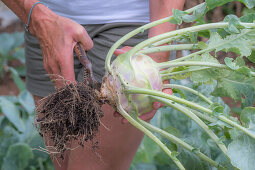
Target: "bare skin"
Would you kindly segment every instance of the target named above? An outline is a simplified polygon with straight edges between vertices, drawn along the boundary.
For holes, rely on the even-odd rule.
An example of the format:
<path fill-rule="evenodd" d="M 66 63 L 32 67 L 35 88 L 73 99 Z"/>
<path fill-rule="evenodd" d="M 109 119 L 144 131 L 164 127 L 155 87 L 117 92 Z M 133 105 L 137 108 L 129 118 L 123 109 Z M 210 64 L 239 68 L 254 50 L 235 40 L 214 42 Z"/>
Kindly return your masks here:
<path fill-rule="evenodd" d="M 128 169 L 143 137 L 142 133 L 127 123 L 123 124 L 123 120 L 113 117 L 114 110 L 108 105 L 104 105 L 102 109 L 103 109 L 105 115 L 102 120 L 102 125 L 97 139 L 100 147 L 97 152 L 91 151 L 89 142 L 84 148 L 71 149 L 66 152 L 64 161 L 53 158 L 53 162 L 56 170 L 87 170 L 109 170 L 107 169 L 116 170 L 123 170 Z M 60 76 L 71 82 L 75 82 L 73 63 L 73 48 L 77 42 L 80 42 L 86 51 L 93 47 L 93 43 L 83 26 L 69 19 L 57 15 L 42 4 L 39 4 L 34 7 L 31 18 L 29 29 L 32 34 L 38 38 L 42 52 L 45 70 L 50 74 Z M 182 9 L 185 0 L 150 0 L 150 7 L 151 21 L 166 17 L 171 15 L 172 8 Z M 30 9 L 34 3 L 39 2 L 36 0 L 2 0 L 8 7 L 16 13 L 24 23 L 26 23 Z M 166 23 L 150 29 L 149 36 L 150 37 L 169 31 L 174 30 L 176 26 L 169 23 Z M 160 62 L 168 60 L 169 54 L 167 53 L 159 53 L 156 58 L 152 56 L 154 60 Z M 159 105 L 143 119 L 148 120 L 152 118 L 156 111 L 160 106 Z M 58 88 L 63 85 L 60 81 L 56 81 L 54 85 Z M 43 97 L 34 96 L 36 104 Z M 69 148 L 76 148 L 77 144 L 73 141 Z M 45 138 L 45 144 L 50 143 L 49 139 Z M 50 79 L 56 79 L 57 77 L 51 75 Z M 170 94 L 170 91 L 165 92 Z"/>

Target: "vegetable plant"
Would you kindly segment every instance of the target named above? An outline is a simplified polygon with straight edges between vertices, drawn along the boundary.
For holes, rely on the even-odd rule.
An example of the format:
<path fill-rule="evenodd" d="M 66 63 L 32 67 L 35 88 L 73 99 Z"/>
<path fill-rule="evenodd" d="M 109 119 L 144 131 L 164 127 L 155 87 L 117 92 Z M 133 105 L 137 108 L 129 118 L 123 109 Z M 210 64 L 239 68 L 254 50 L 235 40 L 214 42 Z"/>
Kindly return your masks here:
<path fill-rule="evenodd" d="M 24 49 L 22 46 L 24 42 L 24 33 L 22 32 L 17 32 L 13 33 L 4 33 L 0 34 L 0 45 L 1 43 L 0 50 L 0 78 L 2 78 L 4 74 L 4 73 L 8 72 L 9 64 L 9 62 L 13 60 L 17 60 L 20 62 L 19 66 L 16 66 L 15 68 L 21 76 L 24 76 L 25 74 L 25 70 L 23 64 L 24 66 L 25 60 L 25 54 Z"/>
<path fill-rule="evenodd" d="M 43 149 L 44 147 L 44 143 L 42 138 L 34 127 L 33 125 L 34 119 L 34 110 L 35 106 L 34 103 L 33 98 L 30 93 L 26 90 L 25 85 L 23 81 L 15 69 L 11 67 L 9 67 L 12 77 L 20 91 L 19 96 L 0 96 L 0 108 L 1 112 L 0 117 L 0 170 L 14 169 L 14 170 L 18 169 L 22 170 L 26 169 L 35 170 L 39 170 L 45 169 L 49 170 L 54 168 L 49 156 Z"/>
<path fill-rule="evenodd" d="M 207 11 L 231 1 L 227 0 L 216 1 L 206 0 L 206 2 L 185 11 L 173 10 L 173 16 L 168 17 L 145 25 L 125 35 L 112 46 L 107 55 L 105 65 L 106 72 L 101 87 L 91 78 L 89 72 L 85 68 L 85 80 L 93 83 L 74 84 L 68 85 L 47 97 L 42 101 L 42 105 L 36 110 L 46 115 L 42 118 L 38 118 L 37 122 L 41 127 L 43 135 L 48 129 L 59 138 L 55 140 L 55 149 L 60 153 L 65 150 L 65 142 L 72 139 L 77 139 L 77 135 L 85 136 L 80 142 L 83 147 L 84 141 L 92 140 L 100 123 L 99 118 L 103 116 L 99 108 L 104 101 L 115 107 L 122 116 L 151 139 L 163 150 L 179 169 L 187 169 L 178 158 L 178 153 L 165 145 L 160 139 L 158 135 L 194 154 L 212 167 L 220 169 L 254 169 L 254 149 L 255 145 L 254 118 L 255 110 L 253 106 L 255 99 L 255 68 L 246 66 L 246 60 L 255 61 L 254 51 L 255 45 L 255 16 L 251 14 L 239 18 L 233 15 L 226 16 L 224 21 L 216 23 L 206 23 L 203 18 Z M 197 147 L 173 134 L 142 120 L 138 117 L 151 109 L 152 103 L 158 101 L 178 111 L 194 122 L 210 139 L 212 143 L 216 145 L 229 164 L 227 166 L 221 162 L 214 160 L 211 156 L 204 153 Z M 179 25 L 184 22 L 193 23 L 190 27 L 183 28 L 156 36 L 139 43 L 129 51 L 119 56 L 111 62 L 114 51 L 125 41 L 131 37 L 152 27 L 166 22 L 170 22 Z M 176 80 L 188 79 L 198 86 L 206 84 L 216 84 L 211 94 L 218 97 L 227 96 L 241 103 L 241 113 L 239 117 L 234 117 L 226 111 L 223 105 L 193 88 L 178 84 L 163 84 L 162 81 L 169 80 Z M 154 62 L 148 55 L 151 53 L 175 50 L 191 50 L 190 54 L 173 60 L 161 63 Z M 227 56 L 221 64 L 217 59 L 217 52 L 233 52 L 238 57 L 234 59 Z M 184 97 L 183 91 L 199 97 L 201 102 L 195 102 Z M 253 8 L 255 4 L 253 0 L 239 0 L 249 8 Z M 172 88 L 176 93 L 169 95 L 161 91 L 166 88 Z M 85 122 L 90 114 L 93 118 L 90 122 Z M 64 99 L 68 103 L 59 102 L 58 98 Z M 61 128 L 69 130 L 63 135 Z M 201 41 L 201 37 L 206 38 L 207 42 Z M 85 101 L 90 106 L 82 105 Z M 241 160 L 236 154 L 243 156 Z M 61 113 L 56 114 L 59 109 Z M 176 41 L 176 45 L 171 44 Z M 80 126 L 81 122 L 85 124 Z"/>

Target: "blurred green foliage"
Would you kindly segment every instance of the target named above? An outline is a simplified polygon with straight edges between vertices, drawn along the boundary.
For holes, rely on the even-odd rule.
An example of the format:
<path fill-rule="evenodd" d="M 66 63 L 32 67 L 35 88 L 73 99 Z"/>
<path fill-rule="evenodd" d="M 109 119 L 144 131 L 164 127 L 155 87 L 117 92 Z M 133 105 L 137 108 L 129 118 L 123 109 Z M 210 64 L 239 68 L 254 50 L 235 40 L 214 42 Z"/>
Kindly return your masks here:
<path fill-rule="evenodd" d="M 0 170 L 54 170 L 52 163 L 48 154 L 37 150 L 41 148 L 39 147 L 45 148 L 43 140 L 36 129 L 33 124 L 35 115 L 34 110 L 35 106 L 34 103 L 33 98 L 30 93 L 26 90 L 25 85 L 23 81 L 20 77 L 20 75 L 25 75 L 24 71 L 18 70 L 21 68 L 15 68 L 8 66 L 8 61 L 13 60 L 19 60 L 23 65 L 25 61 L 23 43 L 24 43 L 23 32 L 18 33 L 8 34 L 9 33 L 0 34 L 0 75 L 3 76 L 7 71 L 10 72 L 12 77 L 20 92 L 18 96 L 0 96 Z"/>
<path fill-rule="evenodd" d="M 8 65 L 10 61 L 17 60 L 22 64 L 26 63 L 25 62 L 25 54 L 23 46 L 24 42 L 24 33 L 22 32 L 16 32 L 14 33 L 4 33 L 0 34 L 0 78 L 2 78 L 4 74 L 4 73 L 8 71 Z M 24 64 L 22 67 L 22 65 L 18 67 L 16 67 L 16 69 L 21 76 L 24 76 L 25 74 Z"/>

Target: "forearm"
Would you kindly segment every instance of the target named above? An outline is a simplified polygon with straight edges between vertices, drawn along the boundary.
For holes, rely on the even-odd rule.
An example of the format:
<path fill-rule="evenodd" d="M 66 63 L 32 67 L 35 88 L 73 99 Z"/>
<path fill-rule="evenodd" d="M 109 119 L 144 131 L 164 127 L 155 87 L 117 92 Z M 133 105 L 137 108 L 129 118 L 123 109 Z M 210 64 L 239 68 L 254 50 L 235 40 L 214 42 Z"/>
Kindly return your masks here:
<path fill-rule="evenodd" d="M 185 0 L 150 0 L 150 21 L 152 22 L 163 18 L 168 17 L 172 15 L 172 11 L 173 9 L 177 9 L 182 10 L 184 5 Z M 169 22 L 167 22 L 154 27 L 149 30 L 149 38 L 157 35 L 171 31 L 176 29 L 176 25 Z M 158 53 L 159 55 L 152 56 L 153 59 L 158 62 L 168 61 L 169 59 L 169 53 L 167 52 L 163 52 L 165 53 Z"/>

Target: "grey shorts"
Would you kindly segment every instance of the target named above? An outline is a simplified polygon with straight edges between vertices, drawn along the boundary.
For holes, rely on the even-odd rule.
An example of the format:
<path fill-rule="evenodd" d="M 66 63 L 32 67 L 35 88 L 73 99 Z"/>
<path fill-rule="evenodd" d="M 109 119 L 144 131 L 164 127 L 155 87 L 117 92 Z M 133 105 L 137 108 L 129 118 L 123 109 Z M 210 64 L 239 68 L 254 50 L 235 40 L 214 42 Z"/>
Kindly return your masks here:
<path fill-rule="evenodd" d="M 109 24 L 105 24 L 87 25 L 84 26 L 88 33 L 92 39 L 94 44 L 93 48 L 87 52 L 87 56 L 92 63 L 93 74 L 98 81 L 102 81 L 101 80 L 104 74 L 105 62 L 105 58 L 110 48 L 116 41 L 129 32 L 144 24 L 145 23 L 113 23 Z M 39 44 L 37 39 L 29 33 L 25 31 L 25 45 L 26 67 L 26 86 L 29 91 L 34 95 L 43 97 L 55 91 L 55 89 L 46 72 L 43 65 L 43 59 Z M 123 46 L 133 46 L 142 41 L 148 37 L 148 33 L 146 31 L 135 36 L 124 43 Z M 77 57 L 74 57 L 74 67 L 76 79 L 77 80 L 82 82 L 83 72 L 82 66 Z"/>

